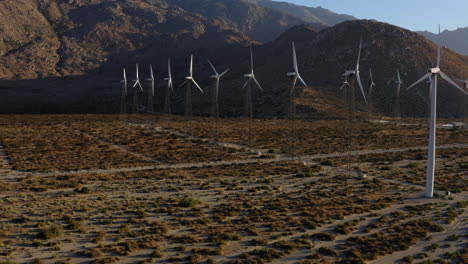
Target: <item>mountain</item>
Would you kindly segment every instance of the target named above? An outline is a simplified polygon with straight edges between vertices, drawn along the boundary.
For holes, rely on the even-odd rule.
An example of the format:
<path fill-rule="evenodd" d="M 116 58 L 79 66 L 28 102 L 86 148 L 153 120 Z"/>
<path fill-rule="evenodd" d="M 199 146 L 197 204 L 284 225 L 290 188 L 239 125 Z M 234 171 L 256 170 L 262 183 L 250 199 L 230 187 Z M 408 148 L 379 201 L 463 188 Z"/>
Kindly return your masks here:
<path fill-rule="evenodd" d="M 407 30 L 380 22 L 364 20 L 347 21 L 319 31 L 309 25 L 292 25 L 275 40 L 262 44 L 243 33 L 234 24 L 217 16 L 208 18 L 197 12 L 190 11 L 170 2 L 175 0 L 24 0 L 14 1 L 0 1 L 0 100 L 0 112 L 68 113 L 87 112 L 117 112 L 119 108 L 120 82 L 123 66 L 127 69 L 128 80 L 132 80 L 135 75 L 135 64 L 139 63 L 142 83 L 145 87 L 150 63 L 156 71 L 156 110 L 161 105 L 165 84 L 162 79 L 167 76 L 167 58 L 171 58 L 175 89 L 173 96 L 174 112 L 183 112 L 184 89 L 177 88 L 187 74 L 190 54 L 195 56 L 194 76 L 207 93 L 203 94 L 194 91 L 193 98 L 196 115 L 209 112 L 209 95 L 212 85 L 211 70 L 207 62 L 208 58 L 220 69 L 232 68 L 223 80 L 220 95 L 222 113 L 232 116 L 242 114 L 244 73 L 250 72 L 250 58 L 248 46 L 253 45 L 256 75 L 266 92 L 255 94 L 257 116 L 284 117 L 290 83 L 285 73 L 291 70 L 291 42 L 295 40 L 302 75 L 311 87 L 298 89 L 298 103 L 301 109 L 319 113 L 319 116 L 338 115 L 342 107 L 341 76 L 344 70 L 353 68 L 356 60 L 359 37 L 363 36 L 363 48 L 361 70 L 364 83 L 368 86 L 368 70 L 372 67 L 377 85 L 373 99 L 375 110 L 391 114 L 395 89 L 393 82 L 398 67 L 406 84 L 415 80 L 435 63 L 436 46 L 426 38 Z M 446 73 L 454 78 L 468 76 L 468 58 L 444 49 L 442 67 Z M 460 115 L 461 98 L 459 93 L 443 84 L 440 90 L 440 114 L 449 117 Z M 402 113 L 409 115 L 423 115 L 425 110 L 424 101 L 418 91 L 427 97 L 427 88 L 422 87 L 404 94 L 402 100 Z M 252 5 L 248 0 L 227 0 L 222 3 L 238 3 Z M 358 94 L 358 108 L 363 109 L 363 103 Z M 201 5 L 208 0 L 200 0 Z"/>
<path fill-rule="evenodd" d="M 468 56 L 468 27 L 460 28 L 456 30 L 452 31 L 446 30 L 440 33 L 440 39 L 442 40 L 442 44 L 456 52 L 463 55 Z M 439 38 L 438 34 L 435 34 L 427 31 L 417 32 L 434 42 L 439 42 Z"/>
<path fill-rule="evenodd" d="M 236 30 L 226 26 L 219 21 L 206 18 L 169 5 L 165 1 L 151 0 L 120 0 L 116 1 L 100 0 L 74 1 L 62 0 L 23 0 L 19 1 L 0 1 L 0 33 L 0 79 L 31 79 L 56 76 L 64 76 L 83 75 L 93 71 L 101 71 L 109 64 L 119 64 L 160 57 L 167 57 L 182 50 L 187 52 L 214 49 L 233 46 L 247 46 L 256 42 Z"/>
<path fill-rule="evenodd" d="M 166 0 L 170 4 L 179 7 L 189 12 L 199 14 L 209 19 L 216 19 L 258 41 L 263 42 L 271 41 L 277 37 L 287 29 L 295 25 L 306 23 L 303 19 L 278 10 L 262 6 L 248 0 L 198 0 L 194 1 L 190 0 Z"/>
<path fill-rule="evenodd" d="M 316 8 L 299 5 L 292 4 L 287 2 L 276 1 L 270 0 L 251 0 L 262 6 L 277 9 L 285 12 L 289 14 L 300 18 L 309 23 L 317 23 L 322 24 L 328 26 L 332 26 L 345 21 L 356 20 L 356 18 L 352 16 L 343 14 L 337 14 L 321 7 L 316 7 Z"/>
<path fill-rule="evenodd" d="M 273 98 L 287 98 L 287 93 L 290 83 L 284 74 L 292 70 L 291 51 L 291 42 L 295 40 L 301 74 L 311 87 L 305 90 L 312 89 L 317 93 L 328 96 L 332 95 L 338 98 L 343 98 L 343 92 L 338 89 L 342 83 L 342 73 L 347 69 L 354 69 L 356 63 L 360 36 L 364 39 L 360 65 L 361 77 L 367 94 L 369 82 L 369 71 L 371 67 L 377 85 L 371 99 L 374 109 L 385 114 L 392 114 L 396 90 L 394 82 L 396 78 L 396 70 L 399 70 L 404 81 L 403 90 L 425 73 L 427 69 L 434 66 L 437 52 L 437 46 L 425 38 L 414 32 L 388 24 L 369 20 L 357 20 L 344 22 L 332 27 L 319 31 L 303 26 L 299 26 L 292 28 L 286 32 L 278 39 L 256 49 L 256 73 L 265 90 L 265 104 Z M 463 114 L 463 97 L 458 90 L 448 85 L 445 81 L 439 81 L 439 112 L 442 116 L 451 117 Z M 417 115 L 422 116 L 426 113 L 428 96 L 428 86 L 423 84 L 411 91 L 401 93 L 401 106 L 403 115 Z M 444 72 L 453 78 L 462 78 L 468 75 L 468 58 L 449 50 L 443 50 L 442 62 L 441 66 Z M 360 92 L 356 88 L 356 96 L 358 103 L 358 109 L 364 110 L 364 103 Z M 249 65 L 247 60 L 239 65 Z M 239 73 L 248 70 L 245 66 Z"/>

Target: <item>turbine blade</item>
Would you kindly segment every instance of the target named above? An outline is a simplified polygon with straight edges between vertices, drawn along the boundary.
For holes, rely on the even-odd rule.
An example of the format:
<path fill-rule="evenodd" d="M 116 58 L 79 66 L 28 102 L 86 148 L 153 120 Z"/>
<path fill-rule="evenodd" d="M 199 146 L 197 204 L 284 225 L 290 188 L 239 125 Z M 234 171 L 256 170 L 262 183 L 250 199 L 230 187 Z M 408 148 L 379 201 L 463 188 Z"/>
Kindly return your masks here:
<path fill-rule="evenodd" d="M 172 79 L 171 72 L 171 63 L 169 58 L 168 61 L 168 75 L 169 79 Z"/>
<path fill-rule="evenodd" d="M 426 74 L 413 84 L 404 90 L 407 91 L 409 90 L 418 84 L 424 81 L 424 80 L 429 78 L 429 80 L 430 78 L 432 83 L 431 75 L 433 74 L 430 73 L 428 73 Z"/>
<path fill-rule="evenodd" d="M 242 88 L 243 89 L 247 86 L 248 82 L 252 79 L 250 77 L 245 83 Z"/>
<path fill-rule="evenodd" d="M 254 66 L 253 55 L 252 46 L 250 46 L 251 63 L 251 71 L 252 75 L 254 71 Z"/>
<path fill-rule="evenodd" d="M 216 75 L 218 75 L 218 74 L 215 68 L 212 63 L 208 60 L 208 62 L 211 67 Z"/>
<path fill-rule="evenodd" d="M 152 80 L 154 80 L 154 77 L 152 65 L 150 63 L 150 75 Z"/>
<path fill-rule="evenodd" d="M 397 69 L 397 74 L 398 82 L 401 83 L 400 72 L 399 74 L 399 69 Z"/>
<path fill-rule="evenodd" d="M 463 89 L 455 82 L 448 76 L 444 73 L 443 72 L 439 72 L 439 73 L 443 79 L 444 79 L 451 84 L 456 88 L 460 90 L 460 91 L 466 95 L 468 95 L 468 92 Z"/>
<path fill-rule="evenodd" d="M 136 64 L 136 79 L 139 80 L 139 75 L 138 64 Z"/>
<path fill-rule="evenodd" d="M 127 82 L 126 73 L 126 71 L 124 67 L 123 70 L 123 78 L 125 79 L 122 79 L 126 82 Z"/>
<path fill-rule="evenodd" d="M 193 79 L 191 79 L 192 81 L 199 90 L 203 93 L 205 92 L 200 88 L 200 87 L 197 82 Z"/>
<path fill-rule="evenodd" d="M 437 62 L 437 67 L 440 67 L 441 57 L 441 50 L 440 41 L 441 43 L 440 34 L 440 23 L 439 25 L 438 40 L 438 47 Z"/>
<path fill-rule="evenodd" d="M 263 89 L 255 77 L 256 76 L 252 76 L 252 78 L 255 83 L 261 91 L 263 94 Z"/>
<path fill-rule="evenodd" d="M 373 79 L 372 70 L 370 67 L 370 72 L 371 86 L 374 82 Z"/>
<path fill-rule="evenodd" d="M 170 79 L 169 84 L 169 86 L 172 92 L 174 89 L 172 79 Z"/>
<path fill-rule="evenodd" d="M 191 76 L 192 78 L 193 74 L 193 55 L 191 55 L 190 66 L 189 72 L 189 76 Z"/>
<path fill-rule="evenodd" d="M 308 85 L 306 83 L 298 73 L 297 75 L 296 75 L 298 80 L 305 86 L 308 87 Z"/>
<path fill-rule="evenodd" d="M 293 66 L 294 70 L 296 73 L 297 75 L 298 71 L 299 73 L 298 68 L 297 58 L 296 53 L 295 44 L 293 41 L 292 45 L 293 49 Z"/>
<path fill-rule="evenodd" d="M 362 35 L 360 39 L 359 50 L 358 57 L 356 67 L 356 72 L 359 72 L 360 62 L 361 53 L 362 45 Z"/>
<path fill-rule="evenodd" d="M 177 87 L 179 88 L 182 87 L 184 85 L 189 81 L 187 80 L 185 81 L 181 84 Z"/>
<path fill-rule="evenodd" d="M 224 71 L 224 72 L 219 75 L 219 77 L 223 77 L 226 73 L 230 71 L 230 68 L 228 68 L 228 69 Z"/>
<path fill-rule="evenodd" d="M 138 84 L 139 86 L 141 91 L 143 92 L 143 88 L 140 82 L 138 80 Z"/>
<path fill-rule="evenodd" d="M 367 103 L 368 105 L 367 101 L 363 86 L 360 78 L 359 72 L 356 72 L 356 78 L 360 89 L 363 96 L 364 100 L 367 106 Z"/>

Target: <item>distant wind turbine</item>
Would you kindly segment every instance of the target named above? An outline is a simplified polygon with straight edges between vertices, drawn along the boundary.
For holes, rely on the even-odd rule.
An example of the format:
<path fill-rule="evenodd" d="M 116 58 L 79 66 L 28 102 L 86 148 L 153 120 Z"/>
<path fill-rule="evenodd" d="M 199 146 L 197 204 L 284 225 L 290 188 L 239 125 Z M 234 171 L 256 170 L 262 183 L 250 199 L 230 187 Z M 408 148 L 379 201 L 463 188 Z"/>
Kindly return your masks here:
<path fill-rule="evenodd" d="M 185 77 L 186 81 L 183 82 L 179 87 L 183 86 L 183 85 L 187 84 L 186 90 L 185 103 L 185 115 L 192 115 L 192 102 L 191 97 L 192 93 L 191 86 L 193 84 L 199 89 L 201 93 L 205 93 L 204 92 L 195 80 L 193 76 L 193 55 L 191 55 L 189 70 L 189 76 Z"/>
<path fill-rule="evenodd" d="M 134 89 L 133 94 L 133 113 L 137 113 L 138 111 L 138 107 L 139 105 L 138 100 L 138 93 L 137 89 Z M 134 83 L 133 88 L 139 87 L 141 92 L 143 92 L 143 89 L 140 82 L 139 77 L 139 71 L 138 64 L 136 64 L 136 80 L 133 80 Z"/>
<path fill-rule="evenodd" d="M 349 85 L 348 81 L 348 77 L 355 77 L 360 89 L 364 100 L 367 105 L 367 101 L 363 86 L 361 81 L 360 74 L 360 61 L 362 46 L 362 39 L 361 37 L 360 41 L 358 57 L 355 69 L 353 70 L 346 70 L 344 74 L 343 75 L 345 78 L 345 82 L 344 82 L 342 87 L 340 88 L 342 89 Z"/>
<path fill-rule="evenodd" d="M 292 42 L 292 46 L 293 68 L 294 72 L 288 72 L 287 74 L 291 79 L 292 84 L 289 93 L 289 106 L 288 113 L 289 119 L 293 122 L 291 123 L 292 127 L 291 136 L 291 154 L 294 155 L 296 154 L 296 135 L 295 130 L 296 132 L 295 125 L 295 113 L 294 100 L 295 88 L 298 80 L 303 85 L 307 87 L 307 85 L 300 75 L 298 67 L 296 50 L 295 48 L 295 44 L 296 43 Z"/>
<path fill-rule="evenodd" d="M 397 69 L 397 79 L 395 80 L 395 84 L 397 84 L 396 96 L 395 99 L 394 112 L 394 116 L 398 118 L 400 118 L 401 114 L 400 109 L 400 98 L 401 86 L 403 83 L 403 82 L 400 76 L 399 69 Z"/>
<path fill-rule="evenodd" d="M 147 110 L 149 112 L 154 112 L 153 98 L 155 94 L 155 90 L 154 83 L 155 82 L 153 70 L 151 63 L 150 66 L 150 78 L 146 79 L 150 82 L 150 89 L 148 89 L 148 93 Z"/>
<path fill-rule="evenodd" d="M 208 62 L 212 69 L 213 69 L 214 75 L 211 76 L 212 80 L 213 78 L 215 82 L 214 90 L 212 96 L 211 115 L 213 117 L 219 117 L 219 89 L 220 79 L 231 69 L 226 69 L 225 71 L 220 74 L 219 75 L 212 63 L 208 60 Z"/>
<path fill-rule="evenodd" d="M 169 114 L 171 114 L 171 91 L 173 91 L 173 83 L 171 69 L 171 62 L 169 57 L 168 62 L 168 77 L 163 79 L 166 81 L 167 81 L 167 86 L 165 94 L 164 113 Z"/>
<path fill-rule="evenodd" d="M 369 88 L 369 93 L 368 98 L 369 96 L 368 100 L 371 101 L 371 100 L 373 89 L 374 87 L 375 89 L 376 85 L 374 82 L 372 71 L 371 67 L 369 73 L 370 74 L 370 78 L 371 82 Z"/>
<path fill-rule="evenodd" d="M 429 69 L 427 73 L 413 84 L 406 89 L 407 91 L 415 86 L 420 83 L 430 78 L 430 98 L 431 102 L 430 106 L 430 121 L 429 138 L 428 157 L 427 166 L 426 181 L 426 185 L 425 196 L 429 198 L 433 197 L 434 187 L 435 161 L 436 132 L 436 120 L 437 98 L 437 80 L 439 76 L 448 82 L 456 88 L 466 95 L 468 95 L 468 92 L 463 89 L 447 75 L 441 71 L 440 67 L 441 55 L 441 48 L 438 44 L 438 51 L 437 58 L 436 67 Z M 439 27 L 439 37 L 440 35 L 440 25 Z"/>
<path fill-rule="evenodd" d="M 251 69 L 250 73 L 244 74 L 244 78 L 248 78 L 244 85 L 243 84 L 243 89 L 247 87 L 246 92 L 245 113 L 246 117 L 247 117 L 251 118 L 253 114 L 252 93 L 252 80 L 260 90 L 263 93 L 263 89 L 256 78 L 254 72 L 254 64 L 252 47 L 250 47 L 251 68 Z"/>
<path fill-rule="evenodd" d="M 122 115 L 126 113 L 126 101 L 127 91 L 127 87 L 128 81 L 127 83 L 126 71 L 124 67 L 123 70 L 123 78 L 121 81 L 122 85 L 121 92 L 120 112 Z"/>

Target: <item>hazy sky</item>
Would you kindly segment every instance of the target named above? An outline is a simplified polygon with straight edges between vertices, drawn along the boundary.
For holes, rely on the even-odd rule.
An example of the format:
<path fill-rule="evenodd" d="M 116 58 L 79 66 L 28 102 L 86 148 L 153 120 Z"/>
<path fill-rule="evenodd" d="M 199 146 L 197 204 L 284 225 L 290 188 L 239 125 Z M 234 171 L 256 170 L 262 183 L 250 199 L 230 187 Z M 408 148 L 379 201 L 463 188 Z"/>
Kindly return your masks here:
<path fill-rule="evenodd" d="M 462 27 L 468 27 L 468 0 L 275 0 L 278 1 L 285 1 L 297 4 L 314 7 L 321 6 L 334 12 L 339 13 L 352 15 L 360 19 L 374 19 L 392 24 L 412 30 L 417 31 L 427 30 L 435 33 L 440 23 L 442 30 L 446 29 L 453 30 Z"/>

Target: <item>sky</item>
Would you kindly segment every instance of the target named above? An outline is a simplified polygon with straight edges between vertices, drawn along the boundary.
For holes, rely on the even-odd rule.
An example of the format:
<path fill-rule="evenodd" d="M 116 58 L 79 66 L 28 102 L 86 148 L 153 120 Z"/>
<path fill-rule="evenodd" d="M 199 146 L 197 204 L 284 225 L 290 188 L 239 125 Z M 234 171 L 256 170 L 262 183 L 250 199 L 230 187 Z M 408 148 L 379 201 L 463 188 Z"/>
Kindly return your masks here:
<path fill-rule="evenodd" d="M 286 1 L 291 3 L 314 7 L 321 6 L 336 13 L 352 15 L 360 19 L 375 19 L 379 21 L 385 22 L 415 31 L 422 31 L 426 30 L 435 33 L 438 31 L 438 25 L 441 24 L 442 31 L 446 29 L 451 30 L 468 26 L 468 0 L 371 0 L 274 0 L 277 1 Z"/>

